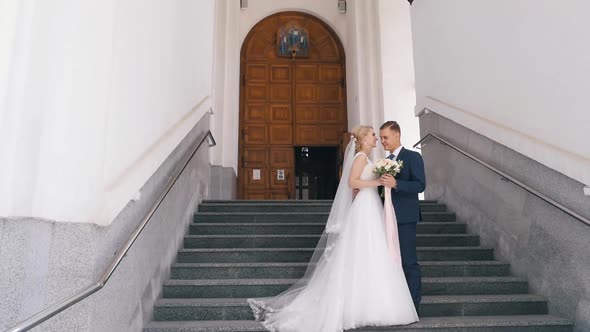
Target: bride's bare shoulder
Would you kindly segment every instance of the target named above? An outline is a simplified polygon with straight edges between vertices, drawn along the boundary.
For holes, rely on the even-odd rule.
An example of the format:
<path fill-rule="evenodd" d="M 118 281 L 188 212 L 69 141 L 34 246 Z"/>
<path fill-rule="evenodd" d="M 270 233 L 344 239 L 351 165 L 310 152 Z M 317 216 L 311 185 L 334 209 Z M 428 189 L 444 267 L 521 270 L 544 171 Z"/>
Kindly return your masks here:
<path fill-rule="evenodd" d="M 364 152 L 360 151 L 361 152 L 357 152 L 354 156 L 355 161 L 357 159 L 361 156 L 365 157 L 364 158 L 360 158 L 365 160 L 368 161 L 369 159 L 368 157 Z"/>
<path fill-rule="evenodd" d="M 355 154 L 353 160 L 353 167 L 357 167 L 364 166 L 368 164 L 368 158 L 363 152 L 359 152 Z"/>

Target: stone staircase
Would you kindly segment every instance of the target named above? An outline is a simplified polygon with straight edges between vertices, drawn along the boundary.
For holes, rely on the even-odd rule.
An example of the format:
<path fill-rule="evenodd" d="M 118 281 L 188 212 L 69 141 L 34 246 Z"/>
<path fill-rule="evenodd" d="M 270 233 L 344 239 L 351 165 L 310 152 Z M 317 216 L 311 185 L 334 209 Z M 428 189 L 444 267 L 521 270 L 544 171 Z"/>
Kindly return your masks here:
<path fill-rule="evenodd" d="M 265 331 L 255 320 L 245 300 L 250 297 L 273 296 L 286 289 L 304 274 L 306 265 L 323 230 L 330 209 L 331 201 L 206 201 L 200 205 L 184 241 L 184 248 L 179 251 L 176 263 L 172 264 L 170 280 L 163 283 L 162 298 L 155 304 L 153 321 L 144 328 L 144 332 Z M 504 331 L 572 332 L 571 321 L 548 315 L 547 302 L 542 296 L 528 294 L 527 280 L 511 276 L 509 264 L 494 260 L 493 248 L 481 247 L 478 235 L 466 234 L 466 224 L 457 222 L 454 214 L 447 211 L 445 205 L 432 201 L 422 201 L 423 221 L 418 224 L 418 256 L 422 266 L 423 282 L 423 300 L 421 306 L 421 321 L 408 326 L 396 327 L 362 328 L 354 331 L 416 331 L 473 332 Z"/>

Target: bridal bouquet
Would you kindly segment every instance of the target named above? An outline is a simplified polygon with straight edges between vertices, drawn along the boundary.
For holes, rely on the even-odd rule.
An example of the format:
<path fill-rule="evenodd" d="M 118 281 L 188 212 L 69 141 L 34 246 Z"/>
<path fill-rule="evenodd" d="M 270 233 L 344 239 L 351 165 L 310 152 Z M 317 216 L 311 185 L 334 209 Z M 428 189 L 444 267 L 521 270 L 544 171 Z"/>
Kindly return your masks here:
<path fill-rule="evenodd" d="M 403 166 L 403 161 L 392 160 L 384 158 L 379 160 L 374 164 L 374 168 L 373 172 L 377 174 L 379 178 L 380 177 L 385 174 L 389 174 L 395 177 L 401 170 Z"/>
<path fill-rule="evenodd" d="M 373 172 L 377 174 L 378 178 L 385 174 L 389 174 L 395 177 L 401 170 L 403 166 L 403 161 L 392 160 L 384 158 L 377 161 L 374 165 Z M 380 196 L 384 198 L 384 190 L 380 190 Z"/>

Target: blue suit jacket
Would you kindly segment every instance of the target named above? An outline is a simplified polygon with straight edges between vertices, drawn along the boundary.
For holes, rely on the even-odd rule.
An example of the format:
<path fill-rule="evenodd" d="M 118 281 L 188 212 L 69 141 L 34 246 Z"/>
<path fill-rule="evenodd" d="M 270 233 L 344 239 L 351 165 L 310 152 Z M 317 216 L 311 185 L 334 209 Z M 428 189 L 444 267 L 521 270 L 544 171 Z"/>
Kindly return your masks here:
<path fill-rule="evenodd" d="M 396 176 L 397 184 L 396 189 L 392 189 L 392 199 L 398 223 L 416 223 L 422 219 L 421 216 L 418 194 L 424 191 L 426 186 L 424 163 L 421 155 L 416 152 L 402 148 L 399 153 L 397 160 L 403 160 L 403 166 L 401 172 Z"/>

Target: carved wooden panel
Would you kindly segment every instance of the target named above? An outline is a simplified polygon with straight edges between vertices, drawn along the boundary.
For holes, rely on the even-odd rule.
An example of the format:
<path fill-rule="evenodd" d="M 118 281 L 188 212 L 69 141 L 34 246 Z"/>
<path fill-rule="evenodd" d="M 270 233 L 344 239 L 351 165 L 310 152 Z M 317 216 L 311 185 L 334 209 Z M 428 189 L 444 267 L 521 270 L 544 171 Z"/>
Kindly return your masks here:
<path fill-rule="evenodd" d="M 274 34 L 270 34 L 262 29 L 257 29 L 256 33 L 252 35 L 248 41 L 246 46 L 247 50 L 246 58 L 250 60 L 267 60 L 269 56 L 272 56 L 272 49 L 268 48 L 273 44 Z"/>
<path fill-rule="evenodd" d="M 316 80 L 316 76 L 317 66 L 315 65 L 296 65 L 295 69 L 296 73 L 296 81 L 299 82 L 312 82 Z"/>
<path fill-rule="evenodd" d="M 298 84 L 296 87 L 296 102 L 299 103 L 308 103 L 315 102 L 317 99 L 317 87 L 313 85 L 305 84 Z"/>
<path fill-rule="evenodd" d="M 286 123 L 290 123 L 292 122 L 292 118 L 291 105 L 289 104 L 271 104 L 270 107 L 270 121 L 274 123 L 281 122 Z"/>
<path fill-rule="evenodd" d="M 316 126 L 310 125 L 296 125 L 296 145 L 300 145 L 313 144 L 317 141 L 318 135 L 316 131 Z"/>
<path fill-rule="evenodd" d="M 326 84 L 316 85 L 298 84 L 296 87 L 296 93 L 297 103 L 341 103 L 343 100 L 343 90 L 340 84 Z"/>
<path fill-rule="evenodd" d="M 243 153 L 244 159 L 243 157 L 244 162 L 243 167 L 263 167 L 267 166 L 268 162 L 268 148 L 264 147 L 248 147 Z"/>
<path fill-rule="evenodd" d="M 268 78 L 267 68 L 267 64 L 248 64 L 246 67 L 246 78 L 247 82 L 266 82 Z"/>
<path fill-rule="evenodd" d="M 284 65 L 271 65 L 271 74 L 270 79 L 271 83 L 290 83 L 291 81 L 291 74 L 290 76 L 291 66 L 288 64 Z"/>
<path fill-rule="evenodd" d="M 296 112 L 296 123 L 300 124 L 301 123 L 310 123 L 312 124 L 317 123 L 320 113 L 320 105 L 303 105 L 297 105 Z"/>
<path fill-rule="evenodd" d="M 294 163 L 294 150 L 291 146 L 290 148 L 270 148 L 270 157 L 269 159 L 270 163 L 273 167 L 277 167 L 286 168 L 293 167 Z"/>
<path fill-rule="evenodd" d="M 323 102 L 338 103 L 342 102 L 342 89 L 340 84 L 327 84 L 318 86 L 318 97 L 319 101 Z"/>
<path fill-rule="evenodd" d="M 340 83 L 343 77 L 342 74 L 342 66 L 338 65 L 323 65 L 319 67 L 319 81 L 322 82 L 336 82 Z"/>
<path fill-rule="evenodd" d="M 269 189 L 269 181 L 268 183 L 269 178 L 268 169 L 266 168 L 244 168 L 244 183 L 245 189 Z M 260 177 L 261 178 L 257 179 L 257 177 L 259 171 Z"/>
<path fill-rule="evenodd" d="M 291 85 L 285 85 L 274 84 L 270 85 L 270 101 L 274 103 L 290 103 L 291 99 Z"/>
<path fill-rule="evenodd" d="M 296 145 L 336 145 L 340 144 L 342 134 L 345 130 L 343 125 L 296 125 Z"/>
<path fill-rule="evenodd" d="M 345 111 L 341 105 L 329 104 L 303 104 L 297 105 L 296 110 L 295 119 L 297 124 L 306 124 L 329 123 L 344 123 L 346 119 L 346 115 Z"/>
<path fill-rule="evenodd" d="M 332 40 L 326 40 L 326 42 L 321 44 L 317 45 L 317 50 L 319 54 L 319 57 L 328 61 L 330 60 L 334 61 L 339 59 L 339 52 L 338 47 L 334 41 Z"/>
<path fill-rule="evenodd" d="M 293 141 L 292 140 L 292 125 L 279 125 L 273 124 L 269 126 L 270 128 L 270 143 L 276 145 L 291 145 Z"/>
<path fill-rule="evenodd" d="M 267 88 L 266 84 L 250 83 L 248 83 L 246 87 L 246 97 L 249 102 L 256 101 L 266 101 L 267 99 Z"/>
<path fill-rule="evenodd" d="M 344 110 L 342 106 L 338 105 L 324 105 L 318 113 L 318 118 L 319 122 L 324 123 L 342 123 L 345 121 L 346 115 Z"/>
<path fill-rule="evenodd" d="M 264 200 L 269 199 L 269 193 L 265 190 L 245 190 L 243 199 L 250 200 Z"/>
<path fill-rule="evenodd" d="M 284 190 L 280 191 L 271 191 L 270 194 L 270 200 L 286 200 L 290 199 L 289 192 L 288 190 Z"/>
<path fill-rule="evenodd" d="M 268 144 L 268 127 L 265 125 L 244 125 L 244 138 L 245 144 Z"/>
<path fill-rule="evenodd" d="M 266 122 L 267 116 L 266 108 L 266 104 L 256 103 L 251 103 L 245 105 L 244 121 L 250 123 L 262 123 Z"/>
<path fill-rule="evenodd" d="M 318 138 L 322 143 L 319 144 L 330 144 L 334 145 L 339 144 L 341 140 L 341 136 L 344 131 L 344 127 L 338 125 L 330 126 L 325 125 L 321 127 L 321 130 L 318 130 L 320 134 Z"/>

